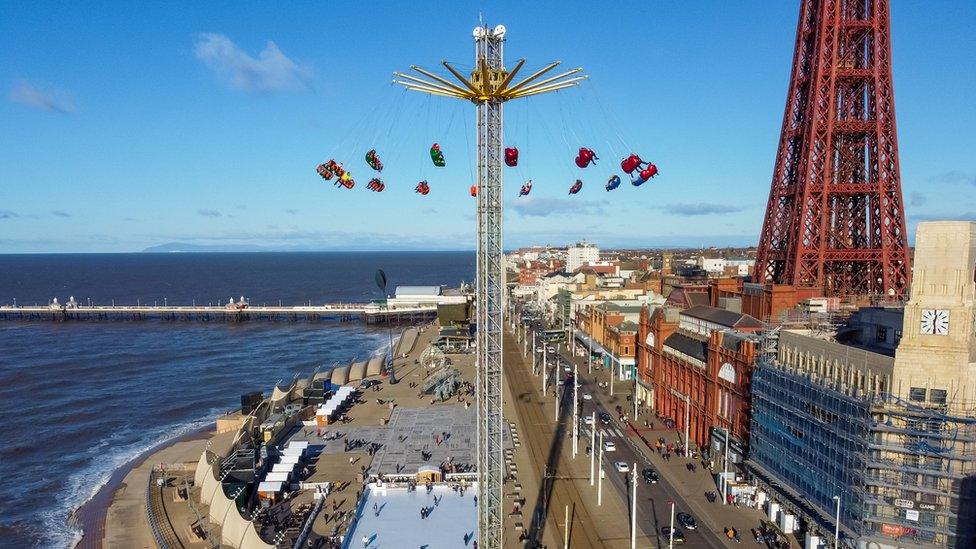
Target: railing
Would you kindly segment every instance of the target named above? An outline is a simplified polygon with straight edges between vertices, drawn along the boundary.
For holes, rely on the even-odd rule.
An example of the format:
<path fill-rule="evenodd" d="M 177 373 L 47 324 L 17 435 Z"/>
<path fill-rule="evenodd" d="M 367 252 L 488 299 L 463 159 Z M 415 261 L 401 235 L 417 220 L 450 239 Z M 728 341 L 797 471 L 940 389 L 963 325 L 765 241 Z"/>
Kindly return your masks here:
<path fill-rule="evenodd" d="M 154 468 L 149 475 L 146 490 L 146 501 L 147 519 L 157 546 L 161 549 L 174 549 L 184 547 L 173 530 L 171 525 L 165 516 L 165 512 L 162 495 L 163 485 L 157 486 L 157 481 L 161 479 L 166 480 L 165 472 L 159 471 Z M 166 524 L 161 524 L 164 519 Z"/>

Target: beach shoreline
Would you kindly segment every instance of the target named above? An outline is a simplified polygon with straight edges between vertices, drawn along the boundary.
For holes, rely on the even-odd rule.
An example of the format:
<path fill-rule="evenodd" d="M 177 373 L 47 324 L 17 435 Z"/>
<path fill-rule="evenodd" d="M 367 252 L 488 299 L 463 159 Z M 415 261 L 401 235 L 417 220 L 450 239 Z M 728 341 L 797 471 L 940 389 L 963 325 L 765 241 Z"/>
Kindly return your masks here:
<path fill-rule="evenodd" d="M 182 442 L 210 439 L 215 429 L 215 423 L 208 423 L 201 427 L 168 439 L 146 450 L 113 471 L 107 481 L 86 501 L 73 510 L 66 518 L 69 525 L 80 530 L 80 537 L 74 544 L 75 549 L 95 549 L 103 547 L 106 523 L 109 510 L 121 493 L 119 489 L 127 489 L 126 479 L 135 471 L 164 451 Z M 144 487 L 133 487 L 139 490 Z"/>

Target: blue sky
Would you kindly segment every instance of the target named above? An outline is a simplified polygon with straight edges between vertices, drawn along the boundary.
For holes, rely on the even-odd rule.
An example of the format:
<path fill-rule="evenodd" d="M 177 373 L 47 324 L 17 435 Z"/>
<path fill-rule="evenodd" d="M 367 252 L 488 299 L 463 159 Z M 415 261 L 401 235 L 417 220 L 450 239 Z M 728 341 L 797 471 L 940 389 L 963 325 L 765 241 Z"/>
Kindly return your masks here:
<path fill-rule="evenodd" d="M 620 2 L 604 7 L 592 2 L 312 3 L 122 3 L 4 2 L 0 12 L 0 252 L 133 251 L 168 242 L 315 249 L 473 248 L 474 200 L 466 192 L 473 179 L 473 107 L 469 104 L 402 91 L 390 85 L 391 73 L 416 64 L 433 69 L 442 58 L 470 67 L 473 55 L 471 31 L 481 13 L 488 23 L 508 26 L 507 65 L 524 56 L 533 68 L 555 59 L 584 68 L 591 78 L 581 88 L 506 105 L 506 144 L 521 148 L 521 166 L 506 170 L 506 244 L 562 243 L 586 237 L 604 246 L 754 244 L 761 226 L 788 83 L 799 0 L 743 0 L 736 2 Z M 910 226 L 921 219 L 976 218 L 976 114 L 971 97 L 976 84 L 976 49 L 973 45 L 974 2 L 892 0 L 894 68 L 903 187 Z M 657 163 L 662 175 L 638 189 L 626 184 L 611 194 L 601 188 L 622 155 L 632 150 Z M 333 156 L 356 175 L 357 187 L 349 192 L 320 181 L 313 168 Z M 370 175 L 362 157 L 372 145 L 384 157 L 386 191 L 378 194 L 364 190 Z M 573 166 L 576 147 L 593 147 L 603 160 L 584 171 Z M 442 144 L 449 166 L 434 169 L 426 152 L 433 141 Z M 530 177 L 536 184 L 530 199 L 515 199 L 519 185 Z M 427 178 L 432 190 L 425 198 L 412 192 L 418 180 Z M 566 190 L 578 176 L 586 183 L 581 193 L 569 198 Z"/>

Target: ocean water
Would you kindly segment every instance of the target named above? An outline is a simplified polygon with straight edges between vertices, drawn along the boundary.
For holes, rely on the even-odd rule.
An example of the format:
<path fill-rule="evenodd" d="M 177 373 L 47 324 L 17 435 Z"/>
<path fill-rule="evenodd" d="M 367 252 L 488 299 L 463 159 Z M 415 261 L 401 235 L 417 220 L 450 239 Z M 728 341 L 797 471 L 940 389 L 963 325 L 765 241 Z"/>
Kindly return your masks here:
<path fill-rule="evenodd" d="M 315 367 L 364 357 L 386 345 L 387 331 L 357 324 L 253 321 L 248 323 L 140 322 L 0 322 L 0 547 L 68 547 L 80 536 L 66 521 L 69 513 L 95 494 L 115 469 L 152 446 L 210 422 L 218 414 L 239 405 L 240 394 L 252 390 L 268 391 L 274 383 L 312 372 Z M 99 303 L 192 303 L 221 302 L 244 295 L 254 303 L 300 304 L 306 302 L 365 301 L 379 296 L 372 275 L 378 267 L 387 271 L 390 291 L 397 284 L 456 284 L 474 279 L 474 254 L 469 252 L 417 253 L 307 253 L 0 255 L 0 304 L 46 303 L 54 297 Z"/>

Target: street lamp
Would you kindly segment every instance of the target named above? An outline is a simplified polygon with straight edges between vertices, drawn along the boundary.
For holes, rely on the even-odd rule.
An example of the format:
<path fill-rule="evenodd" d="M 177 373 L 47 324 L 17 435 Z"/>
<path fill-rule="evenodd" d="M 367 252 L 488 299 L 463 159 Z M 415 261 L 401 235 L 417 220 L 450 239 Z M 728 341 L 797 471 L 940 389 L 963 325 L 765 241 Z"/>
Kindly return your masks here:
<path fill-rule="evenodd" d="M 725 428 L 725 445 L 724 452 L 723 475 L 723 505 L 727 505 L 728 495 L 728 460 L 729 438 L 729 429 Z"/>
<path fill-rule="evenodd" d="M 836 502 L 835 534 L 835 538 L 834 549 L 839 549 L 839 540 L 840 520 L 841 498 L 835 495 L 833 498 Z"/>
<path fill-rule="evenodd" d="M 387 312 L 386 322 L 388 326 L 390 363 L 389 364 L 389 383 L 392 385 L 398 382 L 395 376 L 394 361 L 391 318 L 389 314 L 387 287 L 387 278 L 383 269 L 378 269 L 374 275 L 374 279 L 377 286 L 382 292 L 384 297 L 384 306 Z"/>

